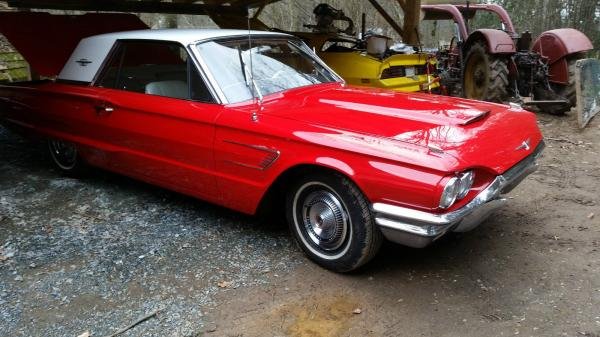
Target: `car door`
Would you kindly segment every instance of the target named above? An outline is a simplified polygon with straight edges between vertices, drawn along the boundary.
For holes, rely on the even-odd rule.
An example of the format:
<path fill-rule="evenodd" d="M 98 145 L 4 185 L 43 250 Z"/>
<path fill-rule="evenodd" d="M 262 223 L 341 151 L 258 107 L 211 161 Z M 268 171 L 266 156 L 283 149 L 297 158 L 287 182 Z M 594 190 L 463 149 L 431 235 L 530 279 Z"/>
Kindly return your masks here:
<path fill-rule="evenodd" d="M 215 128 L 213 123 L 222 110 L 221 105 L 216 104 L 206 85 L 184 47 L 176 43 L 157 41 L 119 41 L 94 85 L 105 89 L 98 113 L 98 126 L 103 129 L 106 140 L 113 147 L 109 152 L 110 167 L 114 170 L 197 197 L 213 200 L 217 197 L 214 169 L 213 147 Z"/>

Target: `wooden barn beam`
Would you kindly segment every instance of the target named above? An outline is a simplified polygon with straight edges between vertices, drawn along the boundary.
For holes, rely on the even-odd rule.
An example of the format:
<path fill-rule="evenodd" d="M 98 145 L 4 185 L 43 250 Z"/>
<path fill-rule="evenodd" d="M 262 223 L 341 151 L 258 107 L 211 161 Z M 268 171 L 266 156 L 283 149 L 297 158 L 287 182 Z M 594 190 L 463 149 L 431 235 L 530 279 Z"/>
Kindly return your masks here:
<path fill-rule="evenodd" d="M 385 9 L 381 6 L 377 0 L 368 0 L 377 11 L 387 22 L 402 38 L 404 43 L 412 45 L 419 45 L 419 40 L 418 29 L 420 17 L 420 12 L 421 0 L 396 0 L 401 7 L 404 14 L 403 26 L 401 26 L 396 19 L 392 18 Z"/>
<path fill-rule="evenodd" d="M 177 14 L 185 14 L 208 15 L 209 12 L 216 12 L 241 15 L 246 15 L 246 8 L 235 6 L 207 5 L 208 4 L 196 4 L 189 2 L 172 2 L 150 1 L 131 1 L 109 0 L 62 0 L 58 1 L 52 0 L 8 0 L 7 2 L 10 7 L 22 9 L 42 9 L 65 10 L 94 11 L 127 12 L 150 13 Z"/>
<path fill-rule="evenodd" d="M 420 19 L 421 0 L 397 0 L 402 9 L 404 14 L 403 27 L 403 32 L 402 37 L 404 42 L 411 45 L 417 45 L 420 43 L 419 38 L 418 31 Z"/>
<path fill-rule="evenodd" d="M 396 32 L 402 36 L 404 35 L 403 33 L 403 29 L 387 12 L 377 1 L 378 0 L 369 0 L 369 1 L 372 5 L 379 13 L 388 23 Z"/>

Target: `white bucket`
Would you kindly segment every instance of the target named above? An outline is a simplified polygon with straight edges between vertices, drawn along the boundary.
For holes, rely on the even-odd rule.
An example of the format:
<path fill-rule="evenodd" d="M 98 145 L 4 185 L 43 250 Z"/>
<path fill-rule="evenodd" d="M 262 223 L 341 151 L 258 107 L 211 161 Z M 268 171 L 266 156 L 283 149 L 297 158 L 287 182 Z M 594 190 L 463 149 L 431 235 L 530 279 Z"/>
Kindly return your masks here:
<path fill-rule="evenodd" d="M 379 55 L 383 54 L 387 50 L 389 38 L 388 38 L 384 36 L 376 35 L 372 35 L 374 36 L 369 36 L 367 39 L 367 52 L 368 54 Z"/>

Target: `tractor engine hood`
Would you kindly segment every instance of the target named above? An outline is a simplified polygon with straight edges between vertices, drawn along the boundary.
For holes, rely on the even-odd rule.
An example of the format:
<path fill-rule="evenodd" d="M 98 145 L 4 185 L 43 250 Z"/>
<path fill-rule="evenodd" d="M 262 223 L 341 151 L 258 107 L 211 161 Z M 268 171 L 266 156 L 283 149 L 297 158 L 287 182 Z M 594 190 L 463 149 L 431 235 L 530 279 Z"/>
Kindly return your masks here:
<path fill-rule="evenodd" d="M 440 170 L 457 171 L 474 167 L 484 167 L 499 175 L 531 153 L 542 138 L 534 114 L 520 109 L 512 109 L 508 106 L 425 94 L 409 94 L 373 89 L 332 86 L 327 86 L 318 91 L 309 93 L 292 91 L 285 95 L 298 95 L 299 107 L 288 106 L 272 109 L 265 109 L 265 114 L 271 111 L 281 117 L 298 120 L 310 125 L 318 126 L 339 134 L 368 136 L 370 143 L 385 140 L 379 147 L 389 147 L 390 142 L 394 142 L 399 147 L 419 147 L 425 151 L 413 152 L 412 157 L 403 156 L 401 160 L 414 165 L 421 165 Z M 446 158 L 438 161 L 431 158 L 441 156 Z M 360 152 L 360 144 L 355 148 Z M 455 160 L 447 160 L 452 156 Z"/>
<path fill-rule="evenodd" d="M 53 78 L 57 76 L 81 39 L 98 34 L 131 30 L 148 29 L 147 25 L 136 16 L 132 14 L 102 13 L 90 13 L 82 15 L 53 15 L 41 12 L 0 12 L 0 33 L 4 35 L 29 64 L 34 73 L 43 76 Z"/>

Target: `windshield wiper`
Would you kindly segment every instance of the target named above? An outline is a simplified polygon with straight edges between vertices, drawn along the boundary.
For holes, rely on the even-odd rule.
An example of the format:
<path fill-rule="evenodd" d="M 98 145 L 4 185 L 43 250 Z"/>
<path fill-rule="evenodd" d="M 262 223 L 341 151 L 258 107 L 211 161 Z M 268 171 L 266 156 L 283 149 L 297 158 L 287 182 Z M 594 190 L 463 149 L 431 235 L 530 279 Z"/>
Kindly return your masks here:
<path fill-rule="evenodd" d="M 245 83 L 248 88 L 251 92 L 253 97 L 254 98 L 258 97 L 260 103 L 262 104 L 263 96 L 256 83 L 252 75 L 252 70 L 248 71 L 246 64 L 243 59 L 242 52 L 240 45 L 237 49 L 238 50 L 238 54 L 242 71 L 244 78 Z"/>

